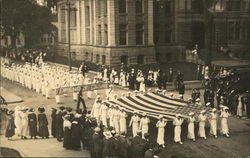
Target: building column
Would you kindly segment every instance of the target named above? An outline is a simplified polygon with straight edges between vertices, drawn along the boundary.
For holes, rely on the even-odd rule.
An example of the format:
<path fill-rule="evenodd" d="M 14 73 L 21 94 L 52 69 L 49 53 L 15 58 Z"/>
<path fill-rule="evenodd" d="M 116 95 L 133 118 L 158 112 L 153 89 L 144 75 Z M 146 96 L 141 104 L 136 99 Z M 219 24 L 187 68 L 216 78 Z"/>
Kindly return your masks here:
<path fill-rule="evenodd" d="M 84 30 L 86 30 L 85 26 L 86 20 L 85 15 L 86 17 L 85 12 L 86 12 L 85 9 L 86 5 L 85 7 L 85 1 L 81 1 L 81 5 L 80 3 L 81 9 L 81 36 L 80 34 L 81 40 L 81 44 L 86 44 L 86 31 Z"/>
<path fill-rule="evenodd" d="M 66 43 L 68 43 L 68 31 L 71 31 L 69 30 L 68 29 L 68 18 L 69 14 L 68 16 L 68 10 L 66 10 L 67 9 L 69 9 L 67 5 L 65 5 L 65 9 L 64 11 L 65 13 L 65 22 L 66 32 L 65 30 L 66 34 Z"/>
<path fill-rule="evenodd" d="M 152 45 L 154 44 L 153 37 L 153 0 L 148 0 L 148 31 L 147 29 L 148 33 L 148 45 Z"/>
<path fill-rule="evenodd" d="M 58 8 L 58 41 L 61 42 L 62 42 L 61 36 L 61 32 L 62 28 L 60 27 L 62 27 L 61 22 L 61 5 L 59 5 Z"/>
<path fill-rule="evenodd" d="M 94 35 L 93 41 L 94 39 L 93 44 L 96 45 L 97 43 L 97 30 L 96 19 L 98 18 L 97 15 L 97 9 L 98 5 L 97 7 L 98 3 L 96 2 L 99 0 L 93 0 L 93 37 Z"/>
<path fill-rule="evenodd" d="M 108 45 L 111 46 L 115 46 L 116 44 L 116 15 L 115 0 L 107 0 L 107 5 L 108 9 L 107 14 L 108 32 Z"/>
<path fill-rule="evenodd" d="M 80 5 L 80 1 L 76 1 L 76 5 L 75 3 L 76 7 L 76 43 L 79 44 L 81 43 L 81 38 L 80 40 L 81 36 L 81 24 L 80 26 L 81 22 L 80 14 L 81 10 Z"/>
<path fill-rule="evenodd" d="M 90 44 L 93 44 L 93 7 L 92 0 L 89 1 L 90 16 Z"/>

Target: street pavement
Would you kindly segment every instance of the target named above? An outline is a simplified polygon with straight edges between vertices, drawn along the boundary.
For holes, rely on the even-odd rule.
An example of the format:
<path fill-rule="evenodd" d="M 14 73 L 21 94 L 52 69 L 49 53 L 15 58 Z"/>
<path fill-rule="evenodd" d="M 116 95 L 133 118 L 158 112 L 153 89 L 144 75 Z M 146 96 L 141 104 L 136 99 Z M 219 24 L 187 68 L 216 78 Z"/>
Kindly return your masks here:
<path fill-rule="evenodd" d="M 198 139 L 196 143 L 188 140 L 184 140 L 184 145 L 175 144 L 167 140 L 167 146 L 165 150 L 160 154 L 160 157 L 165 158 L 170 158 L 174 156 L 181 158 L 247 158 L 247 156 L 250 156 L 250 124 L 248 120 L 241 120 L 232 116 L 229 120 L 229 125 L 231 136 L 232 137 L 228 138 L 221 136 L 217 139 L 210 137 L 206 140 Z M 15 137 L 13 141 L 9 141 L 2 135 L 0 136 L 1 141 L 0 146 L 12 148 L 20 151 L 23 156 L 32 157 L 45 157 L 43 156 L 52 157 L 89 157 L 89 151 L 77 151 L 67 150 L 62 147 L 62 143 L 57 142 L 54 138 L 47 139 L 27 140 L 20 140 L 19 138 Z M 51 125 L 51 118 L 50 116 L 52 107 L 56 108 L 62 105 L 67 106 L 75 108 L 77 103 L 72 100 L 72 96 L 62 97 L 63 104 L 56 104 L 54 99 L 47 99 L 40 94 L 38 94 L 33 91 L 23 87 L 20 84 L 11 82 L 11 81 L 5 79 L 1 79 L 1 86 L 8 90 L 10 92 L 23 99 L 23 102 L 8 105 L 10 109 L 14 109 L 15 105 L 32 107 L 36 109 L 41 106 L 45 107 L 47 116 L 49 121 L 49 128 Z M 94 102 L 95 94 L 91 100 L 88 100 L 84 94 L 85 101 L 88 108 L 90 110 Z M 115 87 L 115 94 L 122 95 L 120 94 L 129 92 L 129 90 Z M 105 97 L 105 90 L 99 90 L 98 93 L 104 100 Z M 185 93 L 185 99 L 188 99 L 190 97 L 191 91 L 187 90 Z M 168 137 L 172 131 L 166 130 L 166 137 Z M 152 132 L 151 134 L 156 136 L 157 132 L 155 129 L 153 134 Z M 178 92 L 172 92 L 177 96 L 178 96 Z M 156 127 L 153 124 L 152 127 Z M 200 92 L 203 94 L 203 91 Z"/>

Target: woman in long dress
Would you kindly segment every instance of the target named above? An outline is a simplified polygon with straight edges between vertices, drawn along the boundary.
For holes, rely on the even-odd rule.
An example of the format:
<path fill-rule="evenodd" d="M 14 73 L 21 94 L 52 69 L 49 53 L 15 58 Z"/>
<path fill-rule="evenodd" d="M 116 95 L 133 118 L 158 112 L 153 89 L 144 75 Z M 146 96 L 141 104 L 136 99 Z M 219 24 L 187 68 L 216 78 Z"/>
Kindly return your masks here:
<path fill-rule="evenodd" d="M 43 139 L 45 138 L 49 138 L 48 123 L 47 117 L 45 113 L 44 115 L 45 109 L 43 108 L 38 108 L 39 113 L 38 116 L 38 130 L 39 136 L 43 138 Z"/>
<path fill-rule="evenodd" d="M 189 112 L 188 125 L 188 133 L 187 138 L 189 139 L 193 139 L 191 140 L 195 141 L 194 126 L 195 119 L 194 114 L 192 111 L 190 114 Z"/>
<path fill-rule="evenodd" d="M 35 138 L 36 140 L 37 132 L 37 117 L 35 113 L 33 108 L 32 107 L 29 111 L 28 118 L 29 132 L 32 140 L 32 138 Z"/>
<path fill-rule="evenodd" d="M 102 102 L 99 113 L 99 115 L 101 118 L 100 119 L 102 123 L 105 127 L 108 127 L 107 122 L 107 116 L 108 108 L 106 104 L 107 103 Z"/>
<path fill-rule="evenodd" d="M 224 135 L 226 135 L 226 137 L 229 137 L 229 134 L 228 121 L 227 122 L 229 115 L 230 117 L 230 114 L 228 110 L 229 110 L 228 107 L 223 107 L 220 117 L 221 117 L 221 133 Z"/>
<path fill-rule="evenodd" d="M 149 127 L 150 119 L 148 118 L 146 113 L 143 113 L 142 117 L 143 115 L 142 119 L 141 117 L 139 128 L 140 126 L 139 130 L 140 129 L 142 133 L 142 138 L 144 138 L 144 134 L 147 133 L 148 133 Z"/>
<path fill-rule="evenodd" d="M 56 128 L 57 130 L 56 123 L 56 117 L 57 109 L 53 108 L 52 107 L 51 120 L 51 134 L 55 139 L 56 137 L 56 132 L 57 134 Z"/>
<path fill-rule="evenodd" d="M 143 74 L 141 74 L 140 79 L 140 86 L 139 91 L 141 92 L 145 92 L 145 82 Z"/>
<path fill-rule="evenodd" d="M 174 118 L 173 125 L 175 126 L 174 131 L 174 142 L 178 143 L 183 144 L 181 140 L 181 126 L 183 122 L 183 120 L 180 115 L 181 114 L 177 114 L 175 120 Z"/>
<path fill-rule="evenodd" d="M 91 116 L 95 118 L 97 118 L 95 119 L 99 122 L 100 117 L 99 113 L 100 115 L 100 109 L 101 105 L 100 96 L 97 96 L 97 97 L 92 108 L 91 112 Z"/>
<path fill-rule="evenodd" d="M 74 150 L 80 150 L 81 148 L 81 124 L 79 123 L 80 119 L 75 117 L 72 122 L 71 127 L 71 138 L 70 136 L 71 144 L 71 148 Z"/>
<path fill-rule="evenodd" d="M 72 125 L 70 121 L 69 122 L 70 116 L 71 115 L 65 115 L 63 118 L 64 122 L 63 120 L 63 127 L 64 133 L 63 131 L 64 136 L 63 143 L 63 147 L 66 149 L 70 149 L 71 147 L 71 125 Z"/>
<path fill-rule="evenodd" d="M 29 134 L 28 118 L 28 114 L 27 112 L 28 108 L 24 107 L 23 107 L 21 111 L 22 111 L 20 114 L 21 122 L 20 120 L 21 124 L 20 129 L 21 139 L 27 139 L 27 137 Z"/>
<path fill-rule="evenodd" d="M 198 117 L 199 123 L 199 127 L 198 136 L 202 138 L 206 139 L 205 128 L 205 123 L 207 118 L 205 114 L 207 112 L 204 110 L 202 110 L 200 115 Z"/>
<path fill-rule="evenodd" d="M 167 123 L 167 121 L 163 119 L 163 116 L 161 115 L 159 116 L 159 120 L 156 124 L 157 129 L 158 128 L 157 143 L 164 148 L 165 146 L 164 136 L 165 134 L 165 127 Z"/>
<path fill-rule="evenodd" d="M 217 119 L 216 108 L 213 108 L 209 116 L 210 126 L 210 135 L 213 135 L 216 139 L 217 137 Z"/>
<path fill-rule="evenodd" d="M 14 118 L 13 113 L 15 112 L 11 110 L 9 111 L 8 111 L 6 116 L 7 120 L 7 124 L 6 128 L 5 137 L 7 137 L 9 141 L 15 134 L 15 129 Z"/>
<path fill-rule="evenodd" d="M 132 129 L 133 137 L 135 137 L 136 136 L 138 131 L 139 131 L 139 127 L 140 117 L 138 116 L 138 112 L 134 112 L 134 114 L 131 118 L 129 125 L 130 128 L 132 125 Z"/>
<path fill-rule="evenodd" d="M 14 117 L 15 117 L 14 121 L 16 129 L 16 132 L 15 132 L 19 137 L 20 135 L 20 129 L 21 123 L 21 119 L 20 115 L 21 111 L 20 112 L 21 108 L 18 106 L 15 107 Z"/>
<path fill-rule="evenodd" d="M 120 131 L 121 133 L 125 133 L 126 135 L 127 131 L 127 125 L 126 121 L 127 113 L 123 110 L 125 109 L 121 109 L 120 116 Z"/>
<path fill-rule="evenodd" d="M 120 133 L 120 124 L 119 126 L 120 120 L 119 122 L 120 118 L 120 111 L 118 106 L 117 105 L 114 111 L 113 120 L 114 126 L 116 133 Z"/>
<path fill-rule="evenodd" d="M 242 107 L 243 108 L 242 100 L 242 96 L 240 95 L 239 94 L 238 101 L 237 112 L 237 116 L 241 118 L 243 113 Z"/>

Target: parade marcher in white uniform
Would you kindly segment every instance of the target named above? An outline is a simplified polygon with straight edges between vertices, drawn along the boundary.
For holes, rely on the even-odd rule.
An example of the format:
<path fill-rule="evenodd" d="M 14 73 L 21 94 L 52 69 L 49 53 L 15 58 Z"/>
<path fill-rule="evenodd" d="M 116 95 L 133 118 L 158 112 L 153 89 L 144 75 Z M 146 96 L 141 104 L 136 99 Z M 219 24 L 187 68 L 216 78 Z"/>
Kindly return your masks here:
<path fill-rule="evenodd" d="M 177 114 L 175 120 L 174 118 L 173 125 L 175 126 L 174 131 L 174 142 L 178 143 L 183 144 L 181 140 L 181 126 L 183 122 L 183 117 L 182 119 L 180 114 Z"/>
<path fill-rule="evenodd" d="M 108 74 L 108 69 L 106 68 L 105 67 L 103 74 L 103 81 L 108 82 L 108 75 L 107 72 Z"/>
<path fill-rule="evenodd" d="M 227 110 L 229 110 L 228 107 L 223 107 L 220 117 L 221 117 L 221 133 L 224 135 L 226 135 L 226 137 L 229 137 L 229 133 L 228 122 L 228 118 L 230 115 L 229 111 Z"/>
<path fill-rule="evenodd" d="M 165 127 L 167 123 L 166 119 L 165 121 L 162 115 L 159 116 L 159 120 L 156 124 L 157 129 L 158 128 L 157 143 L 163 147 L 164 149 L 165 145 L 165 140 L 164 142 L 165 134 Z"/>
<path fill-rule="evenodd" d="M 113 105 L 110 105 L 109 109 L 108 110 L 109 121 L 109 125 L 110 127 L 114 127 L 114 121 L 113 123 L 114 115 L 115 110 Z"/>
<path fill-rule="evenodd" d="M 237 112 L 237 116 L 241 118 L 243 113 L 243 106 L 242 101 L 242 97 L 243 96 L 239 95 L 238 100 Z"/>
<path fill-rule="evenodd" d="M 27 137 L 29 134 L 28 118 L 28 108 L 24 107 L 23 107 L 20 113 L 20 119 L 21 117 L 20 122 L 21 124 L 20 129 L 21 139 L 27 139 Z"/>
<path fill-rule="evenodd" d="M 204 110 L 203 109 L 200 113 L 199 117 L 198 115 L 199 127 L 198 136 L 202 138 L 207 139 L 206 136 L 205 130 L 205 126 L 206 120 L 207 118 L 205 114 L 206 114 L 206 111 Z"/>
<path fill-rule="evenodd" d="M 187 138 L 189 139 L 193 139 L 191 140 L 195 141 L 194 126 L 195 119 L 194 114 L 192 111 L 190 114 L 189 112 L 188 125 L 188 133 Z"/>
<path fill-rule="evenodd" d="M 200 106 L 202 106 L 202 104 L 200 100 L 200 98 L 198 98 L 194 101 L 196 101 L 195 104 L 195 105 Z"/>
<path fill-rule="evenodd" d="M 147 116 L 148 115 L 144 112 L 142 115 L 142 117 L 140 121 L 140 125 L 139 128 L 140 126 L 139 130 L 140 129 L 142 133 L 142 138 L 144 138 L 144 134 L 147 133 L 148 133 L 150 120 Z"/>
<path fill-rule="evenodd" d="M 87 76 L 89 75 L 85 75 L 84 84 L 88 85 L 92 84 L 91 79 Z M 87 98 L 90 99 L 92 98 L 92 90 L 91 89 L 87 91 Z"/>
<path fill-rule="evenodd" d="M 133 117 L 132 115 L 129 125 L 130 128 L 132 125 L 132 129 L 133 137 L 135 137 L 136 136 L 138 131 L 139 131 L 139 126 L 140 118 L 137 111 L 135 111 Z"/>
<path fill-rule="evenodd" d="M 20 112 L 21 109 L 18 105 L 17 107 L 16 105 L 15 110 L 14 117 L 15 115 L 14 121 L 16 128 L 16 132 L 15 132 L 18 136 L 22 133 L 20 131 L 21 125 L 21 119 L 20 115 L 21 111 Z"/>
<path fill-rule="evenodd" d="M 113 85 L 109 85 L 109 89 L 107 89 L 106 94 L 107 97 L 110 97 L 108 98 L 112 100 L 113 96 Z"/>
<path fill-rule="evenodd" d="M 97 96 L 96 100 L 94 102 L 91 112 L 91 117 L 92 117 L 96 118 L 97 122 L 99 122 L 100 114 L 99 116 L 100 112 L 101 104 L 100 96 Z"/>
<path fill-rule="evenodd" d="M 105 102 L 102 102 L 99 113 L 100 119 L 101 120 L 103 125 L 106 127 L 108 127 L 107 120 L 108 107 L 107 106 Z"/>
<path fill-rule="evenodd" d="M 116 106 L 114 111 L 113 118 L 113 122 L 116 133 L 120 133 L 120 124 L 119 126 L 120 120 L 120 111 L 118 106 Z"/>
<path fill-rule="evenodd" d="M 120 131 L 121 133 L 125 133 L 126 135 L 127 131 L 127 125 L 126 120 L 127 114 L 124 109 L 125 108 L 122 108 L 120 114 L 120 123 L 119 121 L 120 125 Z"/>
<path fill-rule="evenodd" d="M 141 72 L 140 81 L 139 79 L 140 85 L 139 91 L 141 92 L 145 92 L 146 91 L 145 88 L 145 80 L 143 75 Z"/>
<path fill-rule="evenodd" d="M 210 135 L 216 136 L 214 137 L 217 138 L 217 119 L 216 108 L 213 108 L 211 111 L 211 112 L 209 116 L 210 128 Z"/>

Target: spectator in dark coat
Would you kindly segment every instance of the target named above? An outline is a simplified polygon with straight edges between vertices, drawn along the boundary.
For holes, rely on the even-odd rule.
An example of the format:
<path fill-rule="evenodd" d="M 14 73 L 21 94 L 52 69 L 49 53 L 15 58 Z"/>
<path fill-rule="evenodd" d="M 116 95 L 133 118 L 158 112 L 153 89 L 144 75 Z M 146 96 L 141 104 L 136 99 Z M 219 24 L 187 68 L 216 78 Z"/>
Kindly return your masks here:
<path fill-rule="evenodd" d="M 53 108 L 52 107 L 51 121 L 51 134 L 55 139 L 56 137 L 56 132 L 57 134 L 56 127 L 56 115 L 57 109 Z"/>
<path fill-rule="evenodd" d="M 78 118 L 74 118 L 72 122 L 71 129 L 71 145 L 72 149 L 76 150 L 80 150 L 81 148 L 81 126 L 79 122 L 79 119 Z"/>
<path fill-rule="evenodd" d="M 163 89 L 166 90 L 168 78 L 167 74 L 164 72 L 163 71 L 162 77 L 162 81 Z"/>
<path fill-rule="evenodd" d="M 32 140 L 33 136 L 36 140 L 37 138 L 37 117 L 35 113 L 34 114 L 34 110 L 32 107 L 29 111 L 28 118 L 29 132 L 29 133 L 31 137 Z"/>
<path fill-rule="evenodd" d="M 135 147 L 139 144 L 141 144 L 143 142 L 141 134 L 141 132 L 137 132 L 137 135 L 136 136 L 132 138 L 131 143 L 131 145 L 129 153 L 131 153 L 131 157 L 133 158 L 137 158 L 135 157 L 136 153 Z"/>
<path fill-rule="evenodd" d="M 94 154 L 93 157 L 94 158 L 102 158 L 102 149 L 103 145 L 102 138 L 100 134 L 100 130 L 101 131 L 99 127 L 97 127 L 95 128 L 95 132 L 92 136 L 93 144 L 93 149 L 92 149 Z"/>
<path fill-rule="evenodd" d="M 149 140 L 149 134 L 147 133 L 144 134 L 144 140 L 143 138 L 141 143 L 136 145 L 134 149 L 134 158 L 139 158 L 144 157 L 144 155 L 147 149 L 148 151 L 150 143 Z"/>
<path fill-rule="evenodd" d="M 58 141 L 62 141 L 63 133 L 63 120 L 62 115 L 63 117 L 63 110 L 66 109 L 62 106 L 58 108 L 61 110 L 57 111 L 56 120 L 56 129 L 57 135 L 56 133 L 57 139 Z"/>
<path fill-rule="evenodd" d="M 6 116 L 7 120 L 7 124 L 5 133 L 5 137 L 7 137 L 9 141 L 15 134 L 15 129 L 14 118 L 13 113 L 14 115 L 14 111 L 10 110 L 11 111 L 7 111 L 7 115 Z M 1 127 L 0 129 L 1 131 Z"/>
<path fill-rule="evenodd" d="M 63 143 L 63 147 L 66 149 L 71 149 L 71 142 L 72 144 L 71 135 L 71 127 L 72 125 L 70 121 L 69 122 L 70 118 L 70 115 L 67 115 L 63 116 L 64 121 L 63 123 L 64 133 L 62 134 L 64 134 L 63 138 L 64 136 Z"/>
<path fill-rule="evenodd" d="M 110 131 L 105 131 L 107 132 L 103 132 L 104 136 L 103 141 L 103 145 L 102 158 L 108 158 L 112 157 L 112 150 L 114 150 L 112 143 L 112 139 L 111 138 L 113 137 Z"/>
<path fill-rule="evenodd" d="M 45 138 L 49 138 L 48 124 L 48 120 L 47 119 L 46 114 L 44 114 L 45 110 L 44 108 L 38 108 L 39 113 L 38 116 L 38 122 L 39 132 L 39 136 L 43 138 L 43 139 Z"/>
<path fill-rule="evenodd" d="M 128 158 L 128 151 L 129 143 L 126 137 L 125 136 L 125 132 L 122 132 L 119 138 L 118 139 L 119 147 L 118 145 L 119 158 Z"/>
<path fill-rule="evenodd" d="M 185 85 L 183 81 L 182 81 L 179 86 L 179 94 L 184 95 L 185 91 Z"/>

